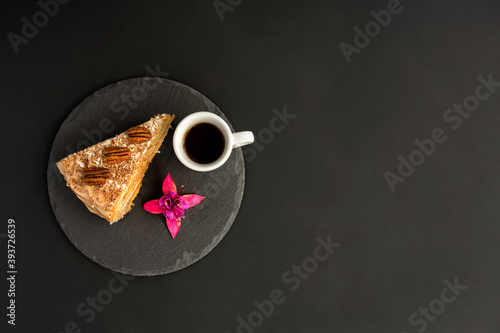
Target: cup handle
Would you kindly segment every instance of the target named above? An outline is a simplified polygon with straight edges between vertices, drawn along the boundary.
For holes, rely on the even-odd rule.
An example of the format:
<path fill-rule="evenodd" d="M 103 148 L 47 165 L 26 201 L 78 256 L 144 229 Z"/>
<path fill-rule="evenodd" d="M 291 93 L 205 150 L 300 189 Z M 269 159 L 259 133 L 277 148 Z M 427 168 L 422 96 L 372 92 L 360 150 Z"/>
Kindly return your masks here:
<path fill-rule="evenodd" d="M 252 132 L 250 131 L 243 131 L 245 132 L 240 132 L 232 134 L 233 135 L 233 139 L 234 145 L 233 143 L 233 148 L 235 148 L 250 144 L 254 142 L 254 136 Z"/>

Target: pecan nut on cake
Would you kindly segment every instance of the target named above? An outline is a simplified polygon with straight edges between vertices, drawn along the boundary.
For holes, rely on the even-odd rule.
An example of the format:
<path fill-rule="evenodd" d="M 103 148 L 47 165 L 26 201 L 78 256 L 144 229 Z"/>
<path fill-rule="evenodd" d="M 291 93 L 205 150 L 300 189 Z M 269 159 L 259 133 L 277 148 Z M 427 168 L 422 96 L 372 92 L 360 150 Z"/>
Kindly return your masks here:
<path fill-rule="evenodd" d="M 133 201 L 141 188 L 143 176 L 166 136 L 174 116 L 161 114 L 140 125 L 131 128 L 113 138 L 101 142 L 68 156 L 57 163 L 58 168 L 64 177 L 68 186 L 86 206 L 90 211 L 112 223 L 116 222 L 132 209 Z"/>

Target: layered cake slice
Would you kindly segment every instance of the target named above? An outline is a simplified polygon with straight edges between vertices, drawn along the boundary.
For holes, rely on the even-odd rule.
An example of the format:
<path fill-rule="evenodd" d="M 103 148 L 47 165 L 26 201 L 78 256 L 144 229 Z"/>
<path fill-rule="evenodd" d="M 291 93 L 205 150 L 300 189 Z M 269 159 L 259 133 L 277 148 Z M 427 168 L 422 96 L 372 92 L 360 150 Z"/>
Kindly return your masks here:
<path fill-rule="evenodd" d="M 92 212 L 112 223 L 117 222 L 132 208 L 133 202 L 141 187 L 143 176 L 166 136 L 174 116 L 161 114 L 140 125 L 131 128 L 113 138 L 104 141 L 68 156 L 57 163 L 58 168 L 64 177 L 68 186 L 86 206 Z"/>

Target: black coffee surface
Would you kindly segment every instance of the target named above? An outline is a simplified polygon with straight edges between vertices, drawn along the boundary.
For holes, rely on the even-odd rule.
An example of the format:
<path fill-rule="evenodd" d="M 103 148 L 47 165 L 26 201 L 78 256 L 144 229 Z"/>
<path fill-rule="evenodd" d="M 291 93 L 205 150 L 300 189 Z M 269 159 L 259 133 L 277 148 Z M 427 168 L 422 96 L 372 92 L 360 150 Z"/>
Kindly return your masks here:
<path fill-rule="evenodd" d="M 203 164 L 208 164 L 214 162 L 222 155 L 225 145 L 224 137 L 222 133 L 215 125 L 208 123 L 200 123 L 195 125 L 186 133 L 184 143 L 184 148 L 189 158 L 198 163 Z"/>

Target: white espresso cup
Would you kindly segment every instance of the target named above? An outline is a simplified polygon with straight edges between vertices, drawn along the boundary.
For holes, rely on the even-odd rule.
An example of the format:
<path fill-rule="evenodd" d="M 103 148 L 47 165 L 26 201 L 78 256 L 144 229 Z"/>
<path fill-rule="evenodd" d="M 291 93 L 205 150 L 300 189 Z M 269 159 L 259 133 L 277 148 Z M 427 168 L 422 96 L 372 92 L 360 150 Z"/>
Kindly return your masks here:
<path fill-rule="evenodd" d="M 183 119 L 176 127 L 173 138 L 173 148 L 178 159 L 187 167 L 195 171 L 206 172 L 214 170 L 223 165 L 229 158 L 233 149 L 239 147 L 250 144 L 254 142 L 254 136 L 252 132 L 248 131 L 233 133 L 226 122 L 221 117 L 209 112 L 202 111 L 191 114 Z M 191 158 L 186 151 L 185 144 L 186 137 L 189 131 L 195 126 L 203 123 L 207 123 L 216 127 L 220 132 L 224 139 L 224 146 L 221 155 L 214 161 L 207 164 L 198 163 Z"/>

